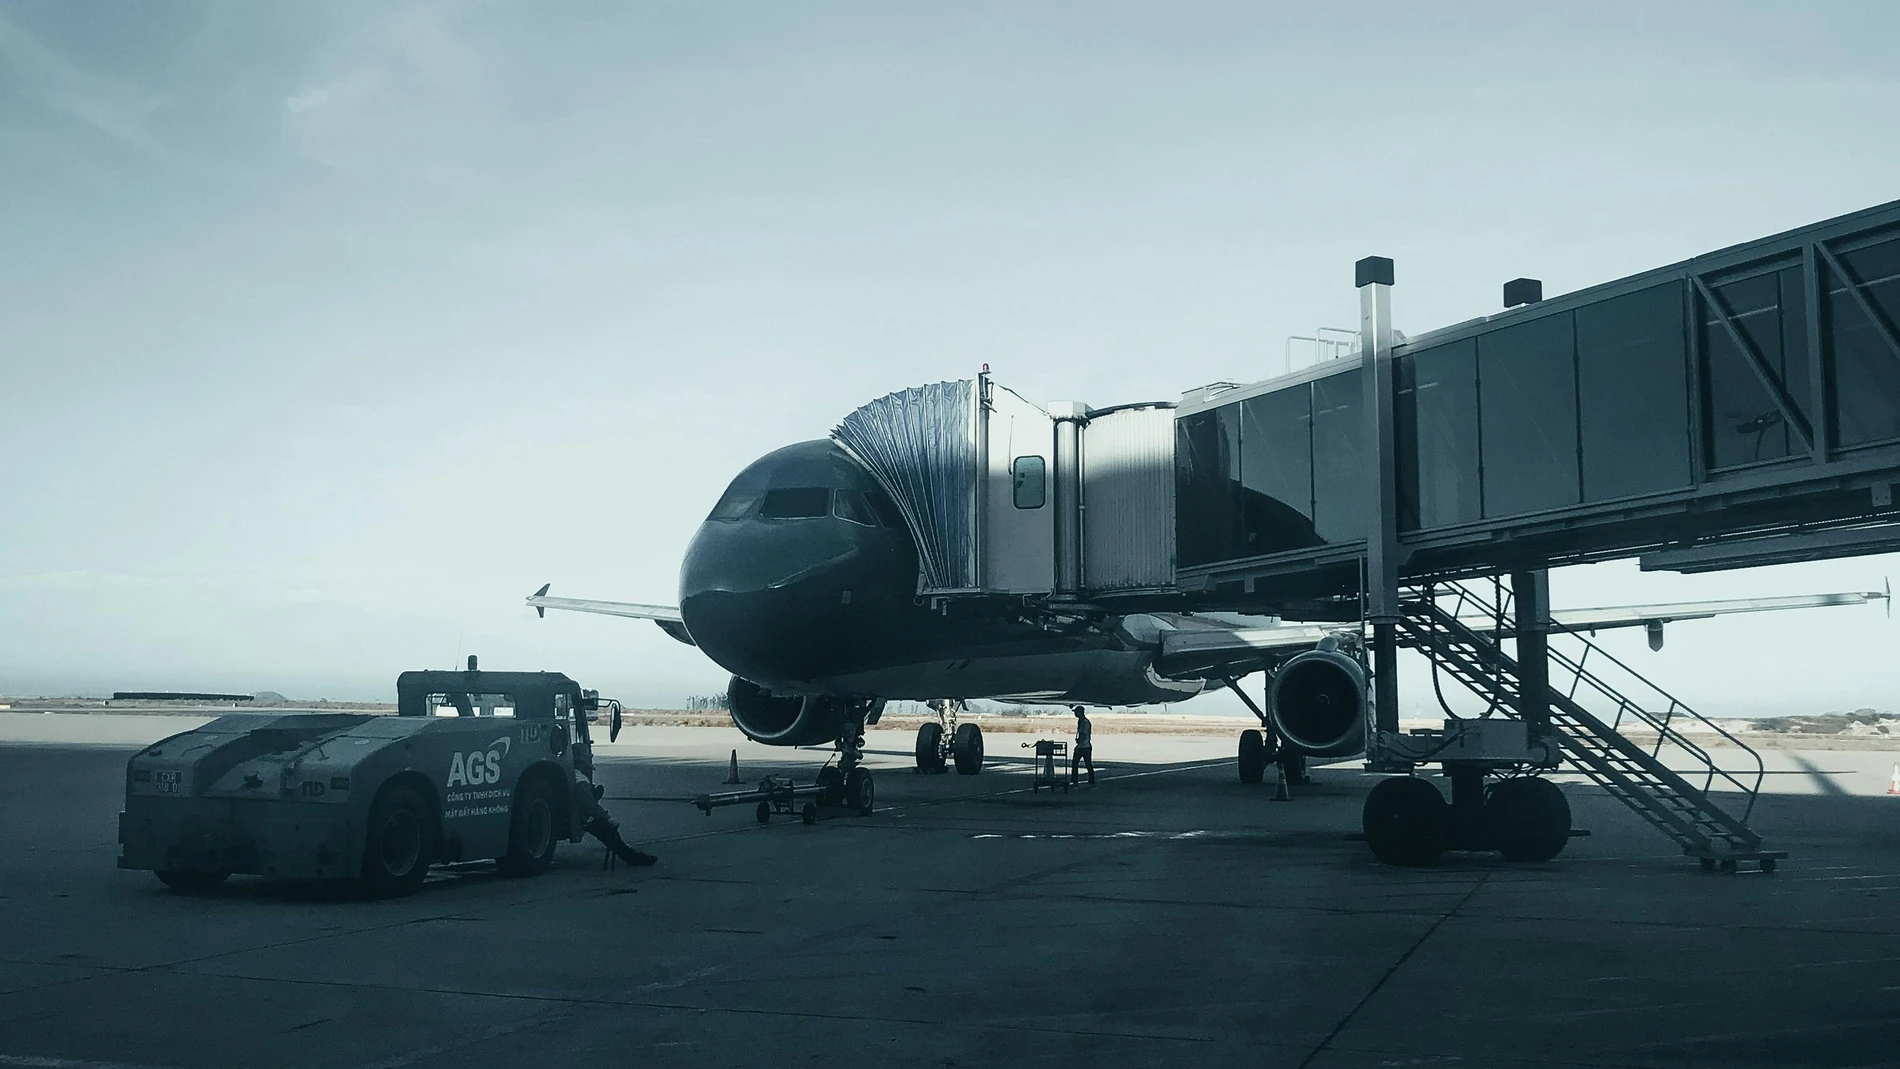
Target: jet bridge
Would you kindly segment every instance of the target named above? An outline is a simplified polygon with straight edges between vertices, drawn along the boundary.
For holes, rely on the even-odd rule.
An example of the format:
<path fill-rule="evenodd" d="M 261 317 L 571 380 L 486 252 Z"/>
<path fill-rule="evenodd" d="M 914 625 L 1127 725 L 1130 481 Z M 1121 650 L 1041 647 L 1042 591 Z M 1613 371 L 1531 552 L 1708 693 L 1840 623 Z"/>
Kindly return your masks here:
<path fill-rule="evenodd" d="M 1222 383 L 1188 392 L 1179 402 L 1097 410 L 1069 402 L 1042 409 L 981 377 L 891 395 L 855 411 L 833 434 L 894 497 L 920 544 L 919 594 L 943 602 L 984 596 L 1143 610 L 1229 610 L 1361 624 L 1374 688 L 1368 766 L 1397 772 L 1439 760 L 1454 780 L 1449 816 L 1428 816 L 1444 799 L 1414 781 L 1368 800 L 1367 829 L 1386 819 L 1387 846 L 1431 824 L 1443 846 L 1496 846 L 1489 797 L 1508 794 L 1533 810 L 1530 788 L 1485 791 L 1485 773 L 1550 766 L 1559 739 L 1564 757 L 1712 867 L 1776 860 L 1745 823 L 1759 781 L 1718 768 L 1681 725 L 1698 717 L 1671 697 L 1635 700 L 1587 667 L 1594 652 L 1551 653 L 1544 569 L 1558 565 L 1638 557 L 1645 568 L 1696 571 L 1890 551 L 1900 540 L 1900 200 L 1545 301 L 1534 279 L 1505 285 L 1505 312 L 1405 338 L 1391 326 L 1392 261 L 1373 256 L 1356 265 L 1362 319 L 1356 348 L 1317 333 L 1326 360 L 1248 385 Z M 1430 738 L 1398 734 L 1396 649 L 1414 647 L 1521 728 L 1453 721 Z M 1508 576 L 1512 595 L 1492 598 L 1489 630 L 1440 608 L 1446 591 L 1468 601 L 1464 579 Z M 1746 795 L 1739 818 L 1711 798 L 1723 786 Z M 1429 834 L 1388 858 L 1435 856 Z M 1656 737 L 1638 746 L 1624 734 L 1634 724 Z M 1569 674 L 1568 692 L 1551 686 L 1552 665 Z M 1520 857 L 1555 849 L 1516 842 Z"/>
<path fill-rule="evenodd" d="M 1177 411 L 1177 584 L 1180 591 L 1223 604 L 1359 592 L 1362 559 L 1383 557 L 1406 583 L 1635 556 L 1649 567 L 1694 570 L 1773 559 L 1806 559 L 1884 551 L 1897 543 L 1893 489 L 1900 471 L 1900 201 L 1552 299 L 1539 301 L 1535 282 L 1518 280 L 1507 312 L 1396 340 L 1389 321 L 1390 261 L 1361 263 L 1362 324 L 1360 351 L 1247 387 L 1216 386 L 1188 393 Z"/>

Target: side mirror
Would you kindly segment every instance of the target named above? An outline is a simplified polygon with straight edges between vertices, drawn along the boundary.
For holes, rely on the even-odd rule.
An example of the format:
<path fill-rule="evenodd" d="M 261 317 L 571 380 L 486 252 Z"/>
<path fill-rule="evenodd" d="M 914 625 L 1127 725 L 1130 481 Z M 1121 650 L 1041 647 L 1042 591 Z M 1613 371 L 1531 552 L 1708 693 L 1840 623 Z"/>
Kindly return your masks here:
<path fill-rule="evenodd" d="M 620 702 L 610 700 L 611 712 L 609 742 L 615 742 L 622 727 L 622 712 Z"/>

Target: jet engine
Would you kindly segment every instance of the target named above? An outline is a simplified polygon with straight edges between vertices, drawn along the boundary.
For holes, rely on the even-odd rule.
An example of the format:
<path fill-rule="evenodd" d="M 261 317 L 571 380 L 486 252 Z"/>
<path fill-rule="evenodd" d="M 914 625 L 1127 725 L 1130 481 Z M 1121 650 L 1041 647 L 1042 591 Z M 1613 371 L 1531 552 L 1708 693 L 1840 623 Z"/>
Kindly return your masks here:
<path fill-rule="evenodd" d="M 1280 734 L 1309 755 L 1321 757 L 1346 757 L 1364 751 L 1368 703 L 1366 674 L 1358 662 L 1335 649 L 1321 648 L 1294 656 L 1274 676 L 1268 689 L 1267 714 Z"/>
<path fill-rule="evenodd" d="M 822 745 L 837 740 L 847 712 L 843 701 L 833 698 L 792 695 L 776 695 L 741 677 L 732 676 L 728 690 L 728 708 L 732 721 L 748 738 L 767 745 L 790 746 Z"/>

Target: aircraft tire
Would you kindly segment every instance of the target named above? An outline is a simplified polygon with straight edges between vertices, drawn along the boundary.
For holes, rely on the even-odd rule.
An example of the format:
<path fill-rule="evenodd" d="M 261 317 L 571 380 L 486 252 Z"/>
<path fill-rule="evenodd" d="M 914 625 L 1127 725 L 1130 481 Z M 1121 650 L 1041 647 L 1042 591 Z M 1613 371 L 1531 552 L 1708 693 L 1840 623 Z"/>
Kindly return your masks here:
<path fill-rule="evenodd" d="M 981 773 L 984 757 L 983 733 L 977 724 L 965 723 L 959 725 L 953 737 L 953 754 L 956 770 L 961 775 L 975 775 Z"/>
<path fill-rule="evenodd" d="M 915 747 L 916 767 L 918 772 L 927 774 L 943 772 L 946 768 L 941 748 L 943 724 L 927 721 L 919 727 Z"/>
<path fill-rule="evenodd" d="M 1449 807 L 1438 790 L 1427 781 L 1409 776 L 1395 776 L 1382 780 L 1369 793 L 1363 809 L 1362 824 L 1368 846 L 1378 860 L 1389 865 L 1412 867 L 1430 865 L 1445 849 L 1449 833 L 1450 819 Z"/>
<path fill-rule="evenodd" d="M 1506 860 L 1534 862 L 1551 860 L 1563 850 L 1569 839 L 1572 820 L 1567 798 L 1556 785 L 1541 777 L 1521 777 L 1496 782 L 1486 794 L 1485 813 L 1500 852 Z"/>
<path fill-rule="evenodd" d="M 853 769 L 846 780 L 845 791 L 845 805 L 856 810 L 860 816 L 870 816 L 874 810 L 875 800 L 875 789 L 873 777 L 867 768 L 859 767 Z"/>
<path fill-rule="evenodd" d="M 818 800 L 821 805 L 843 805 L 845 793 L 845 780 L 843 774 L 837 767 L 828 765 L 820 770 L 817 776 Z"/>
<path fill-rule="evenodd" d="M 1258 784 L 1263 782 L 1265 770 L 1268 764 L 1264 735 L 1260 730 L 1250 729 L 1242 732 L 1239 739 L 1238 768 L 1240 782 L 1244 784 Z"/>

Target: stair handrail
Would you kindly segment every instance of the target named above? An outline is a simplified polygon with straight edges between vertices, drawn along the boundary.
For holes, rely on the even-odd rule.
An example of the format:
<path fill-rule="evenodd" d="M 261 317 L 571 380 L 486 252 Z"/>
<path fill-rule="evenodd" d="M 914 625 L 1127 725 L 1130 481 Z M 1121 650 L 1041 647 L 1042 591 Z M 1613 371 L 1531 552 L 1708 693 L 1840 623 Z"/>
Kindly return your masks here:
<path fill-rule="evenodd" d="M 1564 635 L 1584 646 L 1582 657 L 1573 658 L 1555 645 L 1546 645 L 1549 656 L 1573 676 L 1569 695 L 1574 702 L 1577 683 L 1587 683 L 1600 696 L 1618 704 L 1618 713 L 1611 729 L 1619 731 L 1624 708 L 1658 734 L 1650 755 L 1660 761 L 1663 742 L 1667 742 L 1701 765 L 1705 794 L 1718 776 L 1747 797 L 1740 820 L 1746 823 L 1765 777 L 1765 765 L 1759 753 L 1729 731 L 1667 691 L 1582 634 L 1572 631 L 1552 632 L 1552 636 Z M 1732 772 L 1718 764 L 1706 749 L 1673 726 L 1678 711 L 1711 730 L 1754 762 L 1752 785 L 1743 781 L 1750 774 L 1746 768 Z M 1585 665 L 1592 655 L 1606 661 L 1668 702 L 1668 709 L 1660 715 L 1631 699 Z M 1491 605 L 1461 582 L 1453 581 L 1427 588 L 1428 599 L 1436 610 L 1436 589 L 1440 586 L 1453 592 L 1458 599 L 1450 618 L 1464 625 L 1459 609 L 1470 604 L 1501 625 L 1507 596 L 1500 585 L 1497 601 Z M 1563 693 L 1553 682 L 1552 690 Z M 1491 641 L 1499 642 L 1495 632 Z"/>
<path fill-rule="evenodd" d="M 1625 700 L 1633 713 L 1658 732 L 1652 755 L 1660 760 L 1660 750 L 1665 741 L 1703 765 L 1705 794 L 1718 776 L 1747 797 L 1740 819 L 1746 823 L 1765 777 L 1765 766 L 1760 753 L 1710 718 L 1700 713 L 1636 671 L 1621 660 L 1584 636 L 1571 632 L 1569 636 L 1670 703 L 1670 711 L 1659 718 L 1641 703 L 1629 699 L 1596 673 L 1583 668 L 1582 664 L 1555 647 L 1549 650 L 1552 659 L 1578 675 L 1604 698 Z M 1743 781 L 1751 774 L 1747 767 L 1732 771 L 1718 763 L 1706 749 L 1674 726 L 1677 711 L 1702 725 L 1729 743 L 1754 764 L 1751 784 Z"/>

